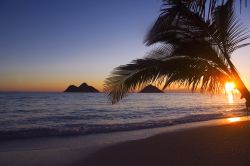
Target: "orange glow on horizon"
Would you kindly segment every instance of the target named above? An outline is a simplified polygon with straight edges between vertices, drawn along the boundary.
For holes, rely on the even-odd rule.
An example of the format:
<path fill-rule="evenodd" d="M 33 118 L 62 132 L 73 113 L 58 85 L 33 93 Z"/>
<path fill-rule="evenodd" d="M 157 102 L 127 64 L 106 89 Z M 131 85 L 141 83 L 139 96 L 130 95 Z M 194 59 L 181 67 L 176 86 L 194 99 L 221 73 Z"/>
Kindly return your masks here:
<path fill-rule="evenodd" d="M 103 90 L 102 85 L 103 87 L 102 82 L 86 81 L 68 81 L 66 82 L 56 81 L 52 80 L 54 81 L 48 81 L 30 82 L 17 82 L 6 84 L 0 87 L 0 92 L 63 92 L 68 86 L 72 85 L 79 86 L 84 82 L 85 82 L 89 85 L 94 87 L 100 91 L 102 92 Z"/>
<path fill-rule="evenodd" d="M 101 77 L 89 79 L 79 79 L 79 78 L 75 76 L 70 78 L 64 76 L 57 76 L 57 77 L 50 75 L 43 76 L 39 75 L 39 77 L 31 75 L 32 76 L 26 75 L 28 76 L 23 76 L 22 78 L 14 77 L 13 79 L 9 79 L 1 80 L 0 85 L 0 92 L 61 92 L 65 90 L 69 85 L 73 85 L 78 86 L 85 82 L 89 85 L 93 86 L 94 87 L 100 91 L 103 92 L 103 86 L 105 77 Z M 231 82 L 229 82 L 225 84 L 225 91 L 228 97 L 229 101 L 229 103 L 233 103 L 233 94 L 235 94 L 239 93 L 237 89 L 235 84 Z M 166 92 L 190 92 L 190 90 L 186 89 L 186 88 L 173 85 L 164 90 Z M 160 90 L 161 88 L 162 90 L 162 86 L 158 86 Z M 135 92 L 139 91 L 140 90 L 136 89 Z M 156 86 L 155 84 L 152 85 Z"/>

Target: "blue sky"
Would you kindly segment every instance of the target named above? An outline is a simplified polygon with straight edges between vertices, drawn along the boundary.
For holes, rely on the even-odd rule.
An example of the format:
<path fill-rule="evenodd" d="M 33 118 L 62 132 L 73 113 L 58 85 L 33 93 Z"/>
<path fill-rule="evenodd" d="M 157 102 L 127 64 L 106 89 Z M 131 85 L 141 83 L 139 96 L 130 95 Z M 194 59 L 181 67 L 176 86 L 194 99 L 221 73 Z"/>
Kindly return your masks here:
<path fill-rule="evenodd" d="M 127 63 L 136 58 L 143 57 L 148 50 L 143 44 L 143 40 L 147 32 L 158 16 L 161 5 L 161 0 L 106 0 L 104 1 L 96 0 L 0 0 L 0 20 L 1 24 L 0 29 L 0 91 L 61 91 L 70 84 L 74 84 L 78 85 L 85 81 L 101 90 L 103 81 L 114 67 Z M 249 48 L 236 52 L 240 55 L 235 60 L 236 65 L 246 81 L 249 69 L 249 56 L 248 58 Z M 248 18 L 249 13 L 245 11 L 240 15 L 249 28 L 250 23 Z"/>

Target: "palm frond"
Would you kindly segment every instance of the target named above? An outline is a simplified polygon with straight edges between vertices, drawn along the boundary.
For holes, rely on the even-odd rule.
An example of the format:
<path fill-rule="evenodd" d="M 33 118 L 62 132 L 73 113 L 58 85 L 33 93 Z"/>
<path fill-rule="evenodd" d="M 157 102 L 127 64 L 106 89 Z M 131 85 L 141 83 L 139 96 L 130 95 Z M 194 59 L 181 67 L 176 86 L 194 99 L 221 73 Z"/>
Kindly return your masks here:
<path fill-rule="evenodd" d="M 216 49 L 218 53 L 218 57 L 224 59 L 225 61 L 230 60 L 230 54 L 237 49 L 249 45 L 249 43 L 242 43 L 249 37 L 247 34 L 247 29 L 237 18 L 234 13 L 233 6 L 233 1 L 228 0 L 226 3 L 215 8 L 212 17 L 211 21 L 206 21 L 200 14 L 189 9 L 188 5 L 180 3 L 180 6 L 183 5 L 182 7 L 178 7 L 179 11 L 178 18 L 174 17 L 171 23 L 168 18 L 171 17 L 172 19 L 172 12 L 171 14 L 168 12 L 173 5 L 166 8 L 166 12 L 163 12 L 154 25 L 151 30 L 148 34 L 145 43 L 149 45 L 156 43 L 160 43 L 176 45 L 193 42 L 193 40 L 202 40 L 209 43 Z M 177 5 L 175 5 L 174 8 L 175 9 Z M 168 24 L 164 23 L 168 21 Z M 178 22 L 178 24 L 175 23 Z"/>
<path fill-rule="evenodd" d="M 212 15 L 213 12 L 216 7 L 223 5 L 228 2 L 239 2 L 240 12 L 241 12 L 243 4 L 246 8 L 248 5 L 248 1 L 250 0 L 243 0 L 245 1 L 239 0 L 241 1 L 235 0 L 188 0 L 187 3 L 189 3 L 189 8 L 200 15 L 208 20 L 209 20 Z M 167 2 L 170 0 L 163 0 L 163 2 Z M 242 3 L 245 2 L 244 4 Z"/>
<path fill-rule="evenodd" d="M 150 83 L 156 82 L 160 83 L 165 82 L 164 88 L 165 88 L 175 83 L 186 87 L 195 90 L 199 88 L 204 91 L 208 91 L 213 92 L 219 91 L 225 81 L 230 79 L 230 75 L 229 75 L 218 66 L 214 63 L 205 59 L 197 58 L 191 58 L 187 56 L 177 56 L 173 57 L 169 56 L 161 56 L 165 58 L 149 58 L 139 59 L 132 61 L 132 63 L 115 68 L 110 77 L 105 80 L 105 92 L 108 93 L 109 98 L 113 104 L 117 102 L 125 96 L 130 92 L 134 90 L 139 89 L 146 85 Z"/>
<path fill-rule="evenodd" d="M 168 1 L 164 2 L 163 7 L 161 10 L 161 13 L 159 17 L 151 29 L 146 37 L 145 42 L 148 45 L 155 44 L 153 43 L 160 41 L 162 38 L 163 40 L 161 41 L 164 41 L 166 30 L 171 30 L 176 31 L 176 25 L 179 23 L 176 21 L 180 16 L 182 11 L 183 5 L 181 0 L 170 0 L 172 1 Z"/>
<path fill-rule="evenodd" d="M 213 38 L 215 38 L 217 43 L 215 44 L 220 45 L 220 46 L 224 54 L 228 54 L 229 55 L 238 48 L 240 48 L 249 45 L 249 43 L 240 44 L 244 41 L 249 38 L 248 32 L 247 31 L 247 27 L 238 20 L 234 13 L 233 4 L 234 6 L 234 1 L 230 0 L 229 0 L 223 5 L 219 6 L 215 9 L 213 13 L 212 24 L 213 30 L 214 28 Z"/>
<path fill-rule="evenodd" d="M 246 27 L 236 18 L 233 7 L 236 0 L 227 0 L 223 1 L 215 0 L 195 0 L 191 1 L 175 0 L 163 0 L 164 4 L 159 17 L 147 35 L 145 41 L 146 45 L 151 45 L 158 42 L 166 42 L 165 40 L 172 37 L 169 34 L 169 32 L 181 32 L 182 30 L 182 35 L 190 29 L 189 33 L 195 30 L 203 30 L 200 34 L 204 34 L 208 33 L 211 38 L 211 35 L 216 35 L 216 31 L 219 26 L 222 31 L 225 26 L 231 36 L 232 45 L 236 45 L 248 38 L 246 31 Z M 203 16 L 205 12 L 207 17 L 209 14 L 209 19 Z M 208 11 L 210 12 L 206 11 L 207 8 L 212 8 Z M 206 7 L 204 10 L 204 5 Z M 231 52 L 235 49 L 232 49 Z M 210 25 L 213 24 L 213 26 Z"/>

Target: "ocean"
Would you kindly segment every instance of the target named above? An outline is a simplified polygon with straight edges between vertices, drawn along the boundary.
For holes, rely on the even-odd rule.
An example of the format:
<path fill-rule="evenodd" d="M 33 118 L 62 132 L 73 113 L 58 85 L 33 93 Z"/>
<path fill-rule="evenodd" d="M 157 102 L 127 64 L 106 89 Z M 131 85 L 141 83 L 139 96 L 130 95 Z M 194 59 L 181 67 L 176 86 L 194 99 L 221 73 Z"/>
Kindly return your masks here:
<path fill-rule="evenodd" d="M 104 93 L 0 93 L 0 140 L 12 139 L 55 136 L 67 136 L 114 132 L 115 131 L 125 131 L 142 129 L 169 126 L 183 123 L 201 121 L 220 118 L 242 116 L 246 115 L 244 100 L 239 99 L 239 96 L 234 96 L 234 99 L 228 100 L 227 95 L 208 95 L 197 93 L 175 93 L 153 94 L 143 94 L 135 93 L 131 94 L 115 105 L 111 105 Z"/>

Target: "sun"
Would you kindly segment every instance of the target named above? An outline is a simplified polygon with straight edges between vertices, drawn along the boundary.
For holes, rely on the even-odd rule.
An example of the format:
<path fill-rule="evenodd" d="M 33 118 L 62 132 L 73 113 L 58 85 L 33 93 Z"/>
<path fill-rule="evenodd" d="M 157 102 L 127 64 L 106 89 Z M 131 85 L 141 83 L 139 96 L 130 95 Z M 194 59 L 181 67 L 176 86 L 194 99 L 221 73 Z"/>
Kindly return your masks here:
<path fill-rule="evenodd" d="M 241 121 L 241 118 L 239 117 L 234 117 L 226 119 L 230 122 L 236 122 Z"/>
<path fill-rule="evenodd" d="M 225 91 L 227 95 L 228 101 L 229 104 L 233 104 L 234 102 L 234 98 L 233 94 L 238 94 L 238 89 L 237 91 L 236 86 L 234 82 L 226 82 L 225 87 Z"/>
<path fill-rule="evenodd" d="M 225 90 L 227 94 L 232 94 L 235 90 L 235 83 L 233 82 L 226 82 L 225 86 Z"/>

